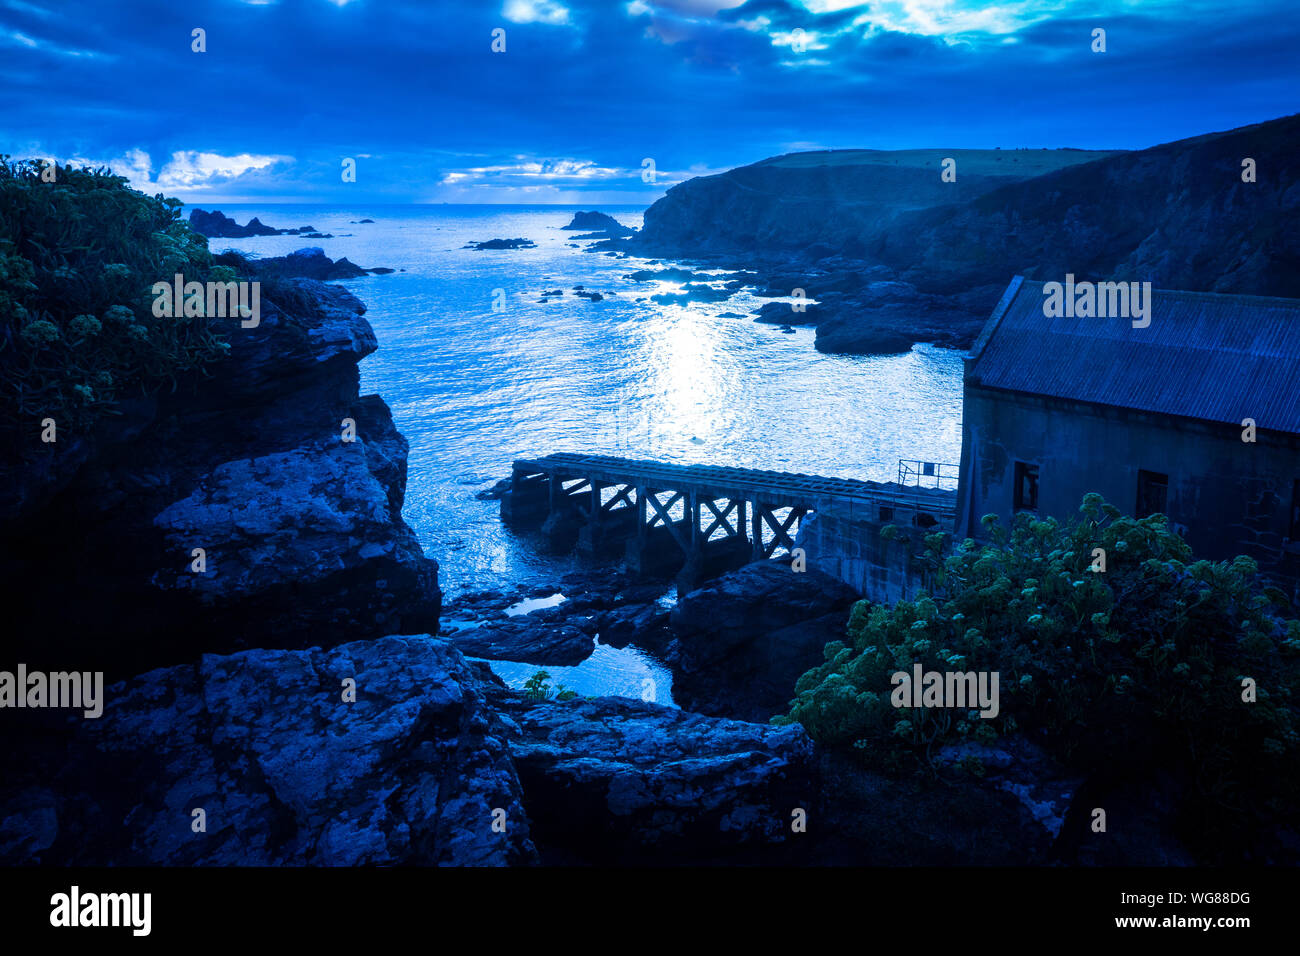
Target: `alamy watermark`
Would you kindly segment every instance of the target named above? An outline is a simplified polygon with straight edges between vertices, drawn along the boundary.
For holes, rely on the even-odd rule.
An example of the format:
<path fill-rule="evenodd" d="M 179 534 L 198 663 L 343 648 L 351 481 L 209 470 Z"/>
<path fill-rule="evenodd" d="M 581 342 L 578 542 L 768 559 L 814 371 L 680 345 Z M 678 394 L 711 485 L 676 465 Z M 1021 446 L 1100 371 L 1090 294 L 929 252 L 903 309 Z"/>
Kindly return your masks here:
<path fill-rule="evenodd" d="M 895 672 L 890 678 L 894 687 L 890 701 L 896 708 L 974 708 L 978 704 L 980 717 L 988 719 L 997 718 L 999 711 L 999 672 L 980 671 L 954 672 L 923 671 L 921 663 L 916 663 L 910 676 L 906 671 Z"/>
<path fill-rule="evenodd" d="M 1043 315 L 1050 318 L 1068 317 L 1091 318 L 1121 317 L 1133 319 L 1132 328 L 1145 328 L 1151 324 L 1152 282 L 1075 282 L 1074 274 L 1067 274 L 1065 283 L 1049 282 L 1043 285 Z"/>
<path fill-rule="evenodd" d="M 0 671 L 0 708 L 63 708 L 82 709 L 84 718 L 98 719 L 103 713 L 103 672 L 54 672 L 28 671 L 25 664 L 19 663 L 15 672 Z"/>
<path fill-rule="evenodd" d="M 185 317 L 240 317 L 242 328 L 256 328 L 260 323 L 260 281 L 200 282 L 196 281 L 186 282 L 179 272 L 171 283 L 160 281 L 153 285 L 152 292 L 155 297 L 152 309 L 154 317 L 164 318 Z"/>
<path fill-rule="evenodd" d="M 78 885 L 72 885 L 68 893 L 56 893 L 51 898 L 50 925 L 56 927 L 130 927 L 134 936 L 148 936 L 151 931 L 151 893 L 82 893 Z"/>

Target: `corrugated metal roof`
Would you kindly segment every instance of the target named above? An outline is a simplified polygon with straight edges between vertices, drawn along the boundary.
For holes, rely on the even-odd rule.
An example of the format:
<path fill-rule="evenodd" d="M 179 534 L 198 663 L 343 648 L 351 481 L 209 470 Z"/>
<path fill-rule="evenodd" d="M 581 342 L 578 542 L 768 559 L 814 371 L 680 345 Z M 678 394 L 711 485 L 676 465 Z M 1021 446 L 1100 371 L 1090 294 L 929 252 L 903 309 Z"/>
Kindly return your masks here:
<path fill-rule="evenodd" d="M 1149 327 L 1134 328 L 1129 317 L 1085 318 L 1044 316 L 1044 283 L 1015 277 L 966 359 L 966 379 L 983 386 L 1238 425 L 1246 418 L 1254 419 L 1259 428 L 1300 434 L 1300 300 L 1153 289 Z"/>

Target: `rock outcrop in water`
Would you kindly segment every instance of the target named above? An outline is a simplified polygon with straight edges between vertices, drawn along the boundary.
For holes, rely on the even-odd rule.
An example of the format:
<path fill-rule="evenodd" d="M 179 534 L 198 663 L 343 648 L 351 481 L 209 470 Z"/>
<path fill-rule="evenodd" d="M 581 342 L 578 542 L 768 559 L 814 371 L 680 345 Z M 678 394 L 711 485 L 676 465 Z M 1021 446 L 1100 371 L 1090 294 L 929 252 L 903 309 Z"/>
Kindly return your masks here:
<path fill-rule="evenodd" d="M 14 610 L 12 651 L 34 668 L 45 660 L 124 676 L 154 666 L 195 660 L 200 654 L 256 647 L 298 647 L 388 634 L 437 630 L 440 601 L 436 562 L 426 558 L 402 515 L 408 448 L 380 397 L 359 395 L 357 363 L 378 346 L 360 301 L 338 287 L 304 279 L 264 286 L 257 328 L 231 321 L 229 356 L 204 375 L 177 384 L 176 391 L 129 403 L 92 436 L 63 435 L 42 464 L 7 475 L 0 519 L 9 582 L 27 596 Z M 73 589 L 52 568 L 77 569 Z"/>
<path fill-rule="evenodd" d="M 535 248 L 536 244 L 531 240 L 523 238 L 502 239 L 498 238 L 489 240 L 470 243 L 461 248 L 481 251 L 492 250 L 510 250 Z"/>
<path fill-rule="evenodd" d="M 385 267 L 361 268 L 345 257 L 332 261 L 320 247 L 307 247 L 279 257 L 250 258 L 234 252 L 224 253 L 215 257 L 218 263 L 231 265 L 250 276 L 263 280 L 291 278 L 302 278 L 320 281 L 331 281 L 357 278 L 370 274 L 392 274 L 393 269 Z"/>
<path fill-rule="evenodd" d="M 294 235 L 316 238 L 333 238 L 318 232 L 313 226 L 304 226 L 292 229 L 270 227 L 264 224 L 255 216 L 247 224 L 242 226 L 219 210 L 207 211 L 200 209 L 195 209 L 190 212 L 189 222 L 192 229 L 209 238 L 242 238 L 263 236 Z"/>
<path fill-rule="evenodd" d="M 632 235 L 634 230 L 621 224 L 613 217 L 598 211 L 580 211 L 575 213 L 570 222 L 561 228 L 565 230 L 586 230 L 587 234 L 574 238 L 581 239 L 608 238 L 624 237 Z"/>

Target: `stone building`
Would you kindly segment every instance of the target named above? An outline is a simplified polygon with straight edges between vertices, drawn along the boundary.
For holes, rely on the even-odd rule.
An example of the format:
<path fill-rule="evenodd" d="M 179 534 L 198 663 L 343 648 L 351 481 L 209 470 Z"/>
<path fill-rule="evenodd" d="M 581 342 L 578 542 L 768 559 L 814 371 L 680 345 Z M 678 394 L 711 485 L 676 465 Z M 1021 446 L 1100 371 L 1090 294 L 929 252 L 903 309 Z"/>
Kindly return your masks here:
<path fill-rule="evenodd" d="M 956 523 L 957 538 L 981 536 L 980 517 L 995 512 L 1007 523 L 1018 511 L 1067 518 L 1076 514 L 1084 494 L 1097 491 L 1123 512 L 1141 516 L 1164 512 L 1201 558 L 1223 559 L 1246 553 L 1293 592 L 1300 581 L 1300 300 L 1155 290 L 1146 317 L 1049 317 L 1043 283 L 1015 277 L 965 360 L 963 441 Z"/>

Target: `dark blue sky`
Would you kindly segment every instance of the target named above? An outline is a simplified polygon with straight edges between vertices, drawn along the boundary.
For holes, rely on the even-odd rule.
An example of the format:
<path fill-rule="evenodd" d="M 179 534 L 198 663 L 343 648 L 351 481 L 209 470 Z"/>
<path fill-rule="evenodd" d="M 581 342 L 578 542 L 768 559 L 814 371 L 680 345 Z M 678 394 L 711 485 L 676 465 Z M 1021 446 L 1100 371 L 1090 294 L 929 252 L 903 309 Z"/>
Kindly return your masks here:
<path fill-rule="evenodd" d="M 650 202 L 676 181 L 790 151 L 835 147 L 873 148 L 1063 146 L 1136 148 L 1300 111 L 1300 14 L 1295 0 L 1186 0 L 968 3 L 961 0 L 906 0 L 861 4 L 832 0 L 485 0 L 461 3 L 448 0 L 0 0 L 0 152 L 108 163 L 140 187 L 193 201 Z M 357 159 L 357 183 L 341 181 L 342 158 Z M 191 52 L 191 29 L 205 28 L 207 53 Z M 643 159 L 653 158 L 658 175 L 653 185 L 641 181 Z M 1093 29 L 1106 29 L 1106 53 L 1091 51 Z M 495 28 L 505 29 L 505 53 L 490 50 Z"/>

